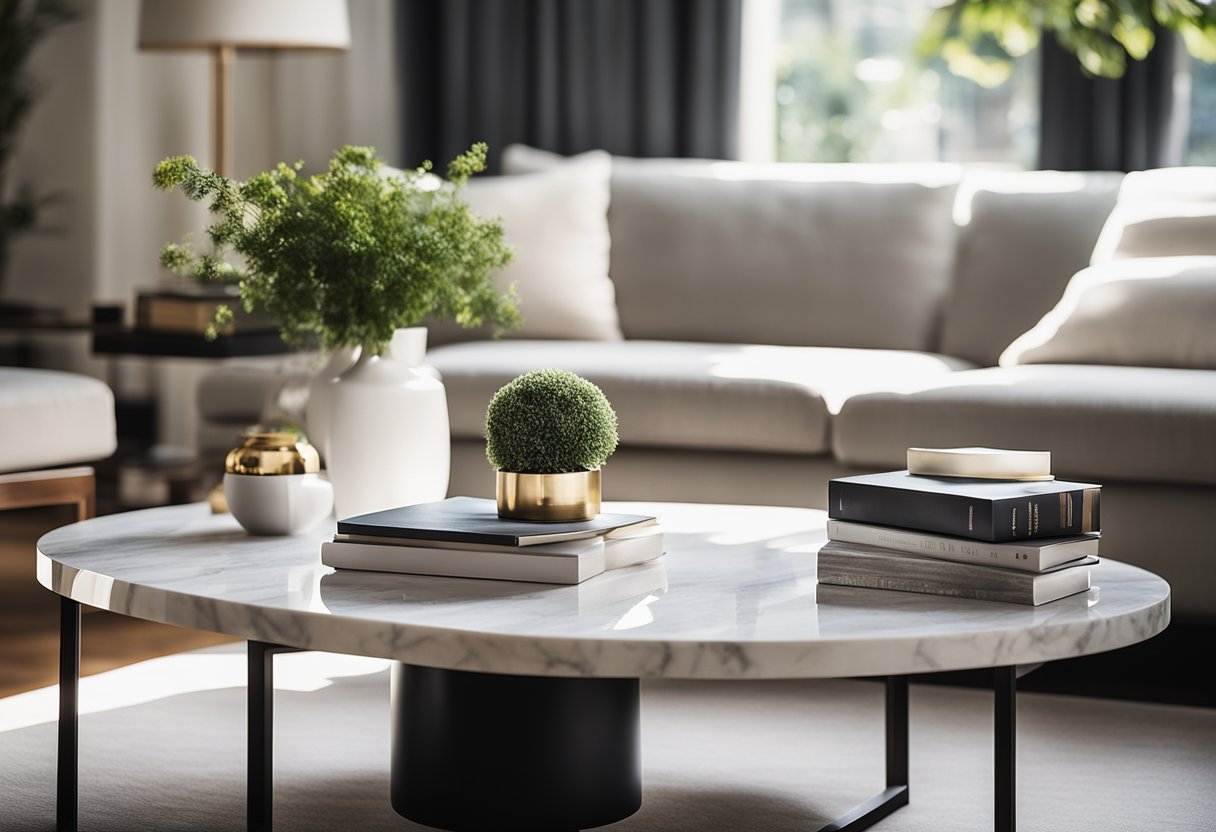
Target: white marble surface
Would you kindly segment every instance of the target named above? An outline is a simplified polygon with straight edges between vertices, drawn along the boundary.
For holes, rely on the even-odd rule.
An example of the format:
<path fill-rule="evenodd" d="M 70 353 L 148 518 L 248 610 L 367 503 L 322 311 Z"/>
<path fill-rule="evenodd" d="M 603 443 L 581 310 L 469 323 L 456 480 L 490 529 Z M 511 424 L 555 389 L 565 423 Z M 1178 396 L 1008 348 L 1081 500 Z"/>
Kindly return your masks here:
<path fill-rule="evenodd" d="M 1114 649 L 1147 639 L 1164 629 L 1169 620 L 1169 586 L 1157 576 L 1126 564 L 1106 560 L 1094 569 L 1094 590 L 1035 608 L 885 591 L 816 585 L 814 553 L 824 539 L 824 513 L 805 509 L 621 503 L 613 509 L 657 514 L 667 529 L 668 554 L 651 564 L 610 572 L 577 586 L 556 586 L 331 570 L 319 563 L 319 543 L 334 532 L 330 522 L 294 537 L 249 537 L 230 516 L 212 516 L 205 504 L 169 507 L 103 517 L 52 531 L 38 543 L 38 575 L 43 586 L 87 604 L 142 618 L 293 646 L 396 659 L 420 665 L 475 671 L 556 676 L 704 678 L 797 678 L 895 674 L 1040 662 Z"/>

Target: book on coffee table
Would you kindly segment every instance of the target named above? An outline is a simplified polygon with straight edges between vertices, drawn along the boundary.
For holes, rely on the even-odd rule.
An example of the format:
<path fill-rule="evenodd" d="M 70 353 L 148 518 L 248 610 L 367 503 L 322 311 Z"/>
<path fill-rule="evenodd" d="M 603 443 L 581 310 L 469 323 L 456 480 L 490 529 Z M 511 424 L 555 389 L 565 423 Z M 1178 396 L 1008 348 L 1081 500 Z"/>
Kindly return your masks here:
<path fill-rule="evenodd" d="M 989 542 L 1008 542 L 1091 533 L 1100 531 L 1100 485 L 1062 481 L 1028 482 L 910 475 L 906 470 L 833 479 L 828 482 L 828 512 L 831 519 L 917 530 Z"/>
<path fill-rule="evenodd" d="M 643 515 L 602 513 L 590 520 L 562 522 L 534 522 L 503 519 L 498 516 L 495 500 L 467 497 L 453 497 L 442 501 L 405 506 L 361 515 L 337 521 L 337 533 L 347 536 L 347 541 L 382 542 L 365 538 L 384 538 L 419 541 L 440 541 L 513 547 L 529 547 L 544 544 L 595 537 L 616 529 L 654 524 L 657 518 Z"/>
<path fill-rule="evenodd" d="M 523 547 L 438 541 L 380 538 L 381 542 L 365 542 L 340 534 L 331 542 L 322 543 L 322 564 L 336 568 L 453 577 L 565 584 L 577 584 L 606 571 L 635 565 L 656 559 L 665 552 L 661 526 L 652 524 L 636 524 L 592 537 Z"/>
<path fill-rule="evenodd" d="M 1099 555 L 1099 534 L 1090 534 L 1038 539 L 1021 542 L 995 543 L 912 530 L 829 519 L 827 523 L 827 535 L 830 540 L 863 545 L 941 559 L 1032 572 L 1040 572 L 1083 557 Z"/>
<path fill-rule="evenodd" d="M 817 580 L 822 584 L 890 590 L 1032 605 L 1039 605 L 1087 590 L 1091 587 L 1091 566 L 1099 561 L 1095 557 L 1085 557 L 1036 573 L 981 565 L 962 563 L 833 541 L 826 544 L 818 551 Z"/>
<path fill-rule="evenodd" d="M 907 448 L 907 468 L 909 473 L 915 475 L 994 479 L 1006 479 L 1026 481 L 1047 481 L 1052 479 L 1050 451 L 1034 451 L 999 449 L 983 447 L 941 448 L 914 448 Z"/>

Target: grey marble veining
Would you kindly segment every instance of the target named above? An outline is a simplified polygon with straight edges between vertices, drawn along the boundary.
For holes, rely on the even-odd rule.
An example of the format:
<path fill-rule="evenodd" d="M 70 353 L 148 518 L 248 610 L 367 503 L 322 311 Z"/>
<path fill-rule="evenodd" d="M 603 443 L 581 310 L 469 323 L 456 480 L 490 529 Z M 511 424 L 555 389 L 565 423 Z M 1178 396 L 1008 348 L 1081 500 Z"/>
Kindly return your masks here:
<path fill-rule="evenodd" d="M 805 509 L 664 504 L 615 504 L 614 510 L 657 514 L 665 525 L 668 553 L 657 562 L 606 573 L 574 587 L 332 570 L 319 564 L 319 544 L 333 534 L 332 521 L 290 538 L 249 537 L 229 515 L 214 516 L 200 503 L 109 516 L 54 530 L 38 543 L 38 573 L 41 584 L 80 602 L 132 616 L 293 646 L 396 659 L 421 665 L 486 672 L 564 676 L 703 678 L 798 678 L 893 674 L 1040 662 L 1109 650 L 1147 639 L 1164 629 L 1169 620 L 1169 586 L 1149 571 L 1107 560 L 1095 568 L 1093 590 L 1037 607 L 820 585 L 815 581 L 815 553 L 824 540 L 824 513 Z"/>

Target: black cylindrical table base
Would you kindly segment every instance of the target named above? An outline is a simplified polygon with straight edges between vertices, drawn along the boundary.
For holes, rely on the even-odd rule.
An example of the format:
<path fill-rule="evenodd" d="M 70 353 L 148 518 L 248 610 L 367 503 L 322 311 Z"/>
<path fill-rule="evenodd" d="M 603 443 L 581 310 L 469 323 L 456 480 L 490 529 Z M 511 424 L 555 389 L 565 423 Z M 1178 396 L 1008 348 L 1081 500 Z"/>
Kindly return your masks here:
<path fill-rule="evenodd" d="M 528 830 L 534 832 L 586 829 L 618 821 L 636 812 L 641 802 L 639 680 L 515 676 L 435 669 L 395 663 L 393 668 L 391 800 L 395 811 L 412 821 L 447 830 Z"/>

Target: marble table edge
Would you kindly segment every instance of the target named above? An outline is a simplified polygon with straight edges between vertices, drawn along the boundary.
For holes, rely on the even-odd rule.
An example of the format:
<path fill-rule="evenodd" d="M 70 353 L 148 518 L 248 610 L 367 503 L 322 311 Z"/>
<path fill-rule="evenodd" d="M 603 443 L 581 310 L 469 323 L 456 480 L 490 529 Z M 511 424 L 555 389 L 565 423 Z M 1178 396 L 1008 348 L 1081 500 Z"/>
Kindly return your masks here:
<path fill-rule="evenodd" d="M 110 596 L 115 588 L 132 590 L 128 597 L 138 599 L 146 588 L 56 561 L 38 549 L 38 581 L 49 590 L 87 605 L 134 617 L 292 647 L 389 659 L 435 668 L 516 675 L 600 678 L 656 678 L 717 680 L 834 678 L 914 674 L 985 668 L 1059 660 L 1118 649 L 1152 638 L 1169 626 L 1170 594 L 1141 609 L 1115 618 L 1100 619 L 1096 626 L 1117 627 L 1118 633 L 1107 633 L 1099 650 L 1077 649 L 1092 635 L 1094 621 L 1054 625 L 1050 646 L 1032 639 L 1033 653 L 1016 647 L 1039 628 L 1012 627 L 976 633 L 843 638 L 820 642 L 797 640 L 738 641 L 669 638 L 661 640 L 623 639 L 592 641 L 583 636 L 515 635 L 382 621 L 333 613 L 290 609 L 187 594 L 171 589 L 155 589 L 154 603 L 115 605 L 97 595 L 101 588 Z M 977 641 L 993 642 L 986 661 L 952 657 L 953 648 L 978 649 Z M 851 649 L 864 648 L 883 655 L 848 656 Z M 185 608 L 196 615 L 173 614 Z"/>

